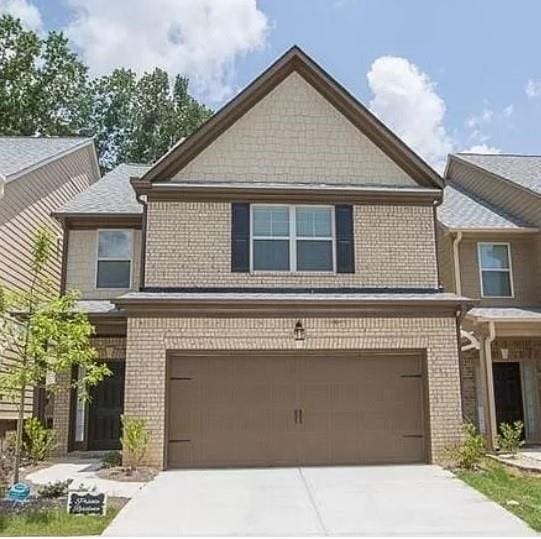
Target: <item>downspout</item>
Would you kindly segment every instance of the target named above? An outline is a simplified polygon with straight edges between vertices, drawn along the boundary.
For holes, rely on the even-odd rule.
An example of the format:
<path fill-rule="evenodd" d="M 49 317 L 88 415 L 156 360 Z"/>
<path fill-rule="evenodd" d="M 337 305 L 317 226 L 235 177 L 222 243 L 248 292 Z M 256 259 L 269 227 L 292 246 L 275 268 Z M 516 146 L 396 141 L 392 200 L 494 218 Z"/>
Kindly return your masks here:
<path fill-rule="evenodd" d="M 484 365 L 483 364 L 485 382 L 486 398 L 486 404 L 485 413 L 488 430 L 488 441 L 489 449 L 494 450 L 496 446 L 497 424 L 495 412 L 495 404 L 494 387 L 492 361 L 492 351 L 491 346 L 495 339 L 496 335 L 495 325 L 494 321 L 488 321 L 488 328 L 489 336 L 483 339 Z"/>
<path fill-rule="evenodd" d="M 143 290 L 145 283 L 146 250 L 146 241 L 147 219 L 147 213 L 148 203 L 146 199 L 144 199 L 142 194 L 136 194 L 136 201 L 143 206 L 142 230 L 141 235 L 141 248 L 140 269 L 139 290 Z"/>
<path fill-rule="evenodd" d="M 460 268 L 460 264 L 459 245 L 462 239 L 462 231 L 458 231 L 452 245 L 453 251 L 454 274 L 455 276 L 455 291 L 457 295 L 462 295 L 461 276 Z"/>

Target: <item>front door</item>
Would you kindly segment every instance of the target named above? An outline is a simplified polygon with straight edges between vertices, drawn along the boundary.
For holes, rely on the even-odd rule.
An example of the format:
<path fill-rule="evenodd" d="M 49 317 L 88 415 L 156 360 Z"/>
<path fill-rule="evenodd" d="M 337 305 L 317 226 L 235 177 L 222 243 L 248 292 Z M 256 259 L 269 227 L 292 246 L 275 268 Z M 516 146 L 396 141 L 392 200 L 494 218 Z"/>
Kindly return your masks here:
<path fill-rule="evenodd" d="M 91 400 L 89 406 L 88 439 L 88 450 L 109 450 L 120 449 L 121 423 L 121 414 L 123 413 L 124 395 L 125 362 L 108 362 L 108 368 L 112 371 L 112 375 L 107 377 L 91 390 Z"/>
<path fill-rule="evenodd" d="M 511 424 L 517 421 L 524 422 L 524 416 L 520 369 L 520 365 L 517 361 L 507 363 L 493 363 L 494 387 L 496 410 L 496 418 L 498 426 L 498 431 L 500 423 L 507 423 Z"/>

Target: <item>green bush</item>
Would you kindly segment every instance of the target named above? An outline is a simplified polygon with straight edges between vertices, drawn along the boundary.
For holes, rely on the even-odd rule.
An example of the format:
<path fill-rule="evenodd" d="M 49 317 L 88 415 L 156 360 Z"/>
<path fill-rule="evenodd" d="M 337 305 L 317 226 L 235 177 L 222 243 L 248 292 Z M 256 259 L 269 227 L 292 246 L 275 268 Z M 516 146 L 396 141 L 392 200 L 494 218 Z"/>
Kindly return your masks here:
<path fill-rule="evenodd" d="M 38 493 L 41 497 L 46 498 L 56 498 L 61 497 L 67 495 L 69 486 L 72 483 L 73 479 L 67 479 L 69 480 L 61 481 L 51 482 L 45 485 L 38 489 Z"/>
<path fill-rule="evenodd" d="M 122 462 L 122 456 L 120 452 L 116 451 L 110 451 L 104 455 L 101 462 L 104 468 L 109 468 L 114 467 L 121 466 Z"/>
<path fill-rule="evenodd" d="M 452 459 L 457 466 L 464 469 L 474 469 L 478 467 L 484 456 L 486 448 L 486 443 L 485 438 L 482 434 L 478 433 L 476 427 L 470 422 L 465 422 L 462 427 L 463 435 L 463 439 L 461 443 L 454 447 L 451 451 L 451 455 Z"/>
<path fill-rule="evenodd" d="M 24 450 L 31 462 L 35 464 L 46 459 L 50 455 L 56 444 L 54 431 L 43 426 L 37 418 L 33 417 L 24 421 L 24 429 L 26 437 L 24 444 Z"/>
<path fill-rule="evenodd" d="M 501 423 L 499 427 L 500 432 L 497 436 L 497 444 L 500 451 L 507 454 L 514 456 L 518 453 L 519 449 L 524 443 L 522 439 L 522 434 L 524 426 L 521 421 L 517 421 L 512 424 L 506 423 Z"/>
<path fill-rule="evenodd" d="M 122 434 L 121 441 L 123 452 L 123 457 L 125 465 L 132 471 L 136 469 L 140 464 L 146 452 L 150 438 L 150 433 L 146 427 L 146 423 L 144 420 L 130 417 L 131 416 L 121 415 L 122 425 Z"/>

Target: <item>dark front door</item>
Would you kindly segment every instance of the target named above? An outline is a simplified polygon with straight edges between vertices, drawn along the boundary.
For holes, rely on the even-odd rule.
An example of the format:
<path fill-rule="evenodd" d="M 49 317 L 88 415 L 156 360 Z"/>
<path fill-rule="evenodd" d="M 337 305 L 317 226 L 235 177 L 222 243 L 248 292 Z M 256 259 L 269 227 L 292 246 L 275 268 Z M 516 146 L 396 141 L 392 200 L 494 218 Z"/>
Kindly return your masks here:
<path fill-rule="evenodd" d="M 124 396 L 125 362 L 109 362 L 108 367 L 112 371 L 112 375 L 106 378 L 91 390 L 91 401 L 89 405 L 88 444 L 88 450 L 105 450 L 120 449 L 121 421 L 120 417 L 123 412 Z"/>
<path fill-rule="evenodd" d="M 501 423 L 507 423 L 511 424 L 517 421 L 524 421 L 524 417 L 521 385 L 520 366 L 519 362 L 512 362 L 508 363 L 494 363 L 493 366 L 496 413 L 498 428 Z"/>

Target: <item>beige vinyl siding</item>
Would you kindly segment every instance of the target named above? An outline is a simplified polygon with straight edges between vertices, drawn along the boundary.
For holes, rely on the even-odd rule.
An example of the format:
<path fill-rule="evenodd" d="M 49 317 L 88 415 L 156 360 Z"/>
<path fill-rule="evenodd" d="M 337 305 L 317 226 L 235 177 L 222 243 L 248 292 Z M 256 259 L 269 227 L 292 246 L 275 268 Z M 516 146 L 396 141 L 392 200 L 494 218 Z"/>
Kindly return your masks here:
<path fill-rule="evenodd" d="M 456 292 L 456 287 L 454 271 L 453 246 L 453 238 L 449 233 L 445 234 L 442 226 L 438 224 L 437 229 L 438 253 L 438 257 L 440 276 L 440 283 L 446 292 Z"/>
<path fill-rule="evenodd" d="M 536 266 L 532 262 L 536 254 L 537 237 L 525 236 L 519 237 L 515 235 L 493 234 L 479 234 L 474 236 L 463 237 L 459 247 L 462 288 L 462 295 L 476 299 L 480 299 L 480 306 L 531 306 L 537 304 L 540 298 L 536 282 L 537 277 Z M 496 243 L 509 243 L 511 251 L 512 271 L 514 298 L 481 298 L 481 290 L 477 246 L 479 242 Z"/>
<path fill-rule="evenodd" d="M 0 283 L 7 288 L 19 291 L 28 290 L 31 280 L 30 264 L 32 259 L 32 242 L 37 229 L 44 226 L 48 227 L 53 231 L 55 244 L 51 263 L 47 269 L 46 276 L 58 287 L 60 283 L 62 248 L 62 230 L 59 224 L 50 214 L 98 179 L 98 172 L 95 166 L 94 150 L 92 146 L 86 146 L 82 148 L 31 171 L 27 174 L 7 183 L 5 187 L 4 195 L 0 200 L 0 248 L 2 255 L 0 259 Z M 16 418 L 16 406 L 5 398 L 0 398 L 0 420 Z M 12 365 L 14 360 L 14 352 L 8 349 L 0 352 L 0 368 L 5 369 Z M 27 399 L 27 413 L 31 408 L 32 400 L 30 392 Z"/>
<path fill-rule="evenodd" d="M 483 199 L 513 215 L 518 217 L 532 225 L 541 228 L 541 197 L 521 187 L 514 185 L 508 181 L 499 178 L 473 165 L 452 158 L 449 167 L 447 178 Z M 541 267 L 541 234 L 535 234 L 534 245 L 524 263 L 532 267 Z M 540 293 L 536 291 L 541 289 L 541 272 L 537 271 L 535 275 L 536 294 L 526 299 L 525 305 L 535 304 L 540 299 Z"/>
<path fill-rule="evenodd" d="M 66 277 L 66 290 L 74 289 L 80 291 L 82 299 L 111 299 L 129 291 L 138 289 L 140 280 L 141 240 L 141 231 L 133 229 L 133 233 L 132 284 L 131 289 L 124 289 L 96 288 L 97 241 L 98 233 L 97 229 L 89 230 L 70 230 L 69 235 Z"/>
<path fill-rule="evenodd" d="M 6 184 L 4 197 L 0 199 L 0 246 L 3 255 L 0 259 L 0 281 L 3 286 L 18 290 L 27 290 L 30 284 L 30 264 L 32 257 L 32 243 L 36 230 L 43 226 L 50 227 L 59 245 L 54 254 L 46 275 L 59 285 L 61 262 L 61 249 L 62 231 L 60 225 L 50 214 L 74 196 L 84 190 L 98 178 L 92 164 L 92 153 L 88 146 L 34 170 L 24 176 Z"/>

